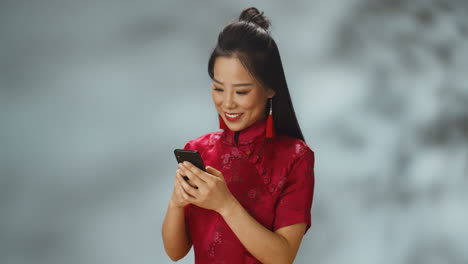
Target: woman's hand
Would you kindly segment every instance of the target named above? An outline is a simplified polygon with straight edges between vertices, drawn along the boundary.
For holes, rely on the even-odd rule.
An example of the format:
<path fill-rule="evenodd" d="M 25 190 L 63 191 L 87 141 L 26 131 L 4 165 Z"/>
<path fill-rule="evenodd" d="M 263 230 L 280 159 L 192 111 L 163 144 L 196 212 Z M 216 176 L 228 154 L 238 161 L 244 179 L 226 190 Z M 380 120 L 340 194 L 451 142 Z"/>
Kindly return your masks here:
<path fill-rule="evenodd" d="M 190 203 L 190 202 L 186 200 L 183 196 L 185 192 L 178 179 L 181 178 L 184 182 L 183 178 L 186 174 L 181 174 L 181 170 L 179 168 L 176 172 L 176 174 L 173 191 L 171 197 L 170 202 L 170 206 L 180 208 L 182 208 Z"/>
<path fill-rule="evenodd" d="M 180 170 L 177 170 L 175 180 L 173 191 L 169 202 L 168 209 L 165 216 L 162 228 L 162 236 L 165 250 L 168 256 L 174 261 L 176 261 L 182 258 L 189 252 L 192 245 L 191 239 L 186 225 L 184 207 L 189 203 L 181 196 L 184 192 L 181 185 L 179 184 L 178 177 L 182 177 Z"/>
<path fill-rule="evenodd" d="M 201 170 L 189 162 L 178 163 L 180 172 L 177 176 L 178 183 L 182 188 L 183 193 L 181 194 L 184 202 L 191 203 L 203 208 L 213 210 L 219 213 L 221 213 L 234 205 L 235 199 L 227 187 L 223 174 L 219 171 L 209 166 L 206 167 L 206 172 Z M 183 175 L 185 175 L 189 178 L 188 182 L 183 179 Z"/>

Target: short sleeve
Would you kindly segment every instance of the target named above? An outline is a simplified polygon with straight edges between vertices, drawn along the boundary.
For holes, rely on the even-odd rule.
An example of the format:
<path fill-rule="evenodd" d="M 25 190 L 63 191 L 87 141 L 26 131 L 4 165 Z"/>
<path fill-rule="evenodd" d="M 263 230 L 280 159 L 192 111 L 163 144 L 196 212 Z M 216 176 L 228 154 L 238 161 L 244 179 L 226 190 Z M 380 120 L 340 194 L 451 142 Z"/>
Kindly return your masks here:
<path fill-rule="evenodd" d="M 186 143 L 183 149 L 186 150 L 193 150 L 193 147 L 191 142 L 193 141 L 190 141 Z"/>
<path fill-rule="evenodd" d="M 314 164 L 315 160 L 314 153 L 309 147 L 307 151 L 293 163 L 289 173 L 283 190 L 279 196 L 275 209 L 275 217 L 273 225 L 274 230 L 287 226 L 299 223 L 306 223 L 307 226 L 305 232 L 307 232 L 311 225 L 311 211 L 314 189 L 315 178 L 314 173 Z"/>

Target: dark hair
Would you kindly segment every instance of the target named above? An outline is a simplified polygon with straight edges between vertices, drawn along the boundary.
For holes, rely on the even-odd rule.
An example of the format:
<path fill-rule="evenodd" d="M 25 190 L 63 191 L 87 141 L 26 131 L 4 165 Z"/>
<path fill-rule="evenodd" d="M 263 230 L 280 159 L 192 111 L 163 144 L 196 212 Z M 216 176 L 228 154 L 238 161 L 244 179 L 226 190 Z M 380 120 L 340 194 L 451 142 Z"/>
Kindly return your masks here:
<path fill-rule="evenodd" d="M 269 32 L 270 22 L 256 7 L 251 7 L 242 11 L 238 19 L 224 27 L 218 37 L 217 43 L 210 57 L 208 64 L 208 73 L 212 80 L 214 77 L 214 65 L 216 58 L 221 56 L 238 58 L 243 65 L 253 76 L 256 80 L 266 88 L 270 88 L 276 92 L 272 99 L 273 109 L 273 116 L 275 131 L 279 134 L 284 134 L 305 141 L 295 114 L 285 77 L 278 48 L 275 42 Z M 264 113 L 267 115 L 269 111 L 268 103 Z"/>

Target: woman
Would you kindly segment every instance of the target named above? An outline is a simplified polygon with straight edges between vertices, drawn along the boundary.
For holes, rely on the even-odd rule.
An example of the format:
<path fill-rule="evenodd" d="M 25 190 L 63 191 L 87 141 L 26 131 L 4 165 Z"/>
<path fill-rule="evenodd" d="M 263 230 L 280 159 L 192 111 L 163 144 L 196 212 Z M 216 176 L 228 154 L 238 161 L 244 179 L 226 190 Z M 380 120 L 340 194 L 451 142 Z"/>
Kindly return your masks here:
<path fill-rule="evenodd" d="M 205 173 L 188 162 L 180 163 L 176 174 L 174 188 L 163 225 L 162 234 L 166 252 L 173 261 L 183 258 L 194 245 L 195 263 L 292 263 L 297 253 L 303 236 L 311 224 L 311 208 L 314 185 L 314 152 L 306 145 L 296 118 L 287 86 L 277 45 L 268 32 L 269 22 L 255 7 L 242 10 L 239 20 L 227 25 L 219 35 L 217 45 L 209 58 L 208 73 L 213 81 L 212 98 L 219 116 L 220 126 L 224 131 L 207 134 L 188 142 L 183 149 L 198 150 L 207 166 Z M 186 182 L 184 176 L 190 178 Z"/>

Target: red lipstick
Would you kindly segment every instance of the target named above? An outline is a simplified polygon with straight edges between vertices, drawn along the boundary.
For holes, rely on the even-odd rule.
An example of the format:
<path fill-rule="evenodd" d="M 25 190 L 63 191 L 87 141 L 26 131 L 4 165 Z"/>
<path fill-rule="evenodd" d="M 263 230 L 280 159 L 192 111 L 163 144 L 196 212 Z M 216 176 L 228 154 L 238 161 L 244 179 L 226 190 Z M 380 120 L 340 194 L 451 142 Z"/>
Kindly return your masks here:
<path fill-rule="evenodd" d="M 242 115 L 242 113 L 238 114 L 240 113 L 226 113 L 224 114 L 227 120 L 231 122 L 235 122 L 235 121 L 239 120 Z"/>

